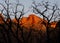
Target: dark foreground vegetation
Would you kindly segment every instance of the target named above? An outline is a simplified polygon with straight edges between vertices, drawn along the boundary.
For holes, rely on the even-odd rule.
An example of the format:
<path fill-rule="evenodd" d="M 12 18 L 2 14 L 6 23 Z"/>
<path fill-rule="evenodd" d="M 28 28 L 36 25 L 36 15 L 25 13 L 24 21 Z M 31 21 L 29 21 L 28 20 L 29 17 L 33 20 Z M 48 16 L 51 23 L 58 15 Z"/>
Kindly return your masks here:
<path fill-rule="evenodd" d="M 9 25 L 4 24 L 0 24 L 0 43 L 47 43 L 47 36 L 46 32 L 39 30 L 32 29 L 32 26 L 30 29 L 24 28 L 19 25 L 15 24 L 17 23 L 13 23 L 12 22 L 11 27 L 9 23 L 6 23 Z M 57 24 L 56 28 L 54 29 L 50 27 L 49 30 L 49 43 L 59 43 L 60 41 L 60 20 Z"/>

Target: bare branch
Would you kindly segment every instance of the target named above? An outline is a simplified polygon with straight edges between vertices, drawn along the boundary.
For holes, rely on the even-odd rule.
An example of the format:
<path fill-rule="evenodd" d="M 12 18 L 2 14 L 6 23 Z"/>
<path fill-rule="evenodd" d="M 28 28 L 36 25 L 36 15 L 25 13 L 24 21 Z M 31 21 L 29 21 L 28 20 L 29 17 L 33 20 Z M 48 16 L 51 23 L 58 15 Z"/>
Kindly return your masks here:
<path fill-rule="evenodd" d="M 49 21 L 51 21 L 54 15 L 54 14 L 58 9 L 57 5 L 56 4 L 53 6 L 53 10 L 52 8 L 53 12 L 52 15 Z M 56 10 L 55 8 L 56 6 Z"/>
<path fill-rule="evenodd" d="M 1 2 L 0 4 L 7 12 L 7 9 Z"/>
<path fill-rule="evenodd" d="M 36 8 L 33 6 L 32 6 L 36 11 L 48 20 L 48 18 Z"/>

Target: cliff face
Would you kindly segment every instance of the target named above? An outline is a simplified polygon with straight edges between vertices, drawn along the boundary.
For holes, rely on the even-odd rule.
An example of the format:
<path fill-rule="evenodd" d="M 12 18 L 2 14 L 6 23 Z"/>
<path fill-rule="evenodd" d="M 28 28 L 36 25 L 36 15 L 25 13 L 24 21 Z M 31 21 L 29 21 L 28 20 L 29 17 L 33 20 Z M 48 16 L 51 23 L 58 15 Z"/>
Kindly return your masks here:
<path fill-rule="evenodd" d="M 30 14 L 29 17 L 23 17 L 21 20 L 21 22 L 22 26 L 29 29 L 31 27 L 34 29 L 39 30 L 46 31 L 47 21 L 48 23 L 48 21 L 37 16 L 33 14 Z M 49 25 L 50 27 L 55 28 L 57 23 L 58 22 L 51 22 Z"/>
<path fill-rule="evenodd" d="M 39 17 L 34 15 L 35 14 L 30 14 L 29 17 L 23 17 L 21 20 L 22 27 L 23 25 L 24 27 L 29 29 L 31 26 L 33 29 L 40 30 L 44 30 L 45 32 L 46 28 L 45 25 L 41 22 L 45 21 L 43 19 Z"/>

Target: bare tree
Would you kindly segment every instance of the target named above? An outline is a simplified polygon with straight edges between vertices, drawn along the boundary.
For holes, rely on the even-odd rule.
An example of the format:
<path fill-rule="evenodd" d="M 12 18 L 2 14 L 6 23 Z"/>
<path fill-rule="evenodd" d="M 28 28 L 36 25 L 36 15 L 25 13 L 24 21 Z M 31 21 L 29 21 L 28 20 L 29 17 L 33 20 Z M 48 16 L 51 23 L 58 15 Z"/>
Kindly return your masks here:
<path fill-rule="evenodd" d="M 59 17 L 60 14 L 59 13 L 60 9 L 58 8 L 57 4 L 53 4 L 55 3 L 51 4 L 51 3 L 47 1 L 47 2 L 42 1 L 42 5 L 41 3 L 37 3 L 34 1 L 33 0 L 33 5 L 32 6 L 34 14 L 35 13 L 43 16 L 43 19 L 45 19 L 49 22 L 47 22 L 47 27 L 45 24 L 46 28 L 47 38 L 47 43 L 50 43 L 49 33 L 50 35 L 49 30 L 49 26 L 48 26 L 52 20 L 54 20 L 58 17 Z M 42 6 L 42 11 L 41 9 Z M 47 15 L 47 13 L 48 13 L 48 14 Z M 43 20 L 43 22 L 44 22 L 44 21 Z"/>
<path fill-rule="evenodd" d="M 12 23 L 11 15 L 13 15 L 14 14 L 15 15 L 15 18 L 17 20 L 18 24 L 17 24 L 17 32 L 18 32 L 18 29 L 19 27 L 18 27 L 19 26 L 19 21 L 22 15 L 25 15 L 23 14 L 24 6 L 21 4 L 19 2 L 16 4 L 16 9 L 15 9 L 15 12 L 14 11 L 12 12 L 10 10 L 11 7 L 9 6 L 13 4 L 9 2 L 9 0 L 5 0 L 6 7 L 4 4 L 0 3 L 1 6 L 4 8 L 1 10 L 1 12 L 5 16 L 6 20 L 1 17 L 5 25 L 9 27 L 7 27 L 8 28 L 8 31 L 5 26 L 3 26 L 4 27 L 4 29 L 6 32 L 7 33 L 8 41 L 7 43 L 9 42 L 10 43 L 12 42 L 10 37 L 10 31 L 13 35 L 17 39 L 18 43 L 22 43 L 22 41 L 21 40 L 19 40 L 18 36 L 15 35 L 14 32 L 12 31 L 12 25 L 13 23 Z M 18 6 L 23 6 L 23 8 L 22 11 L 17 11 L 17 8 Z M 16 16 L 18 12 L 20 12 L 21 14 L 20 14 L 20 17 L 17 19 L 17 17 Z M 17 35 L 19 34 L 17 33 Z M 12 13 L 14 13 L 12 14 Z M 22 29 L 20 28 L 20 29 Z M 5 12 L 4 11 L 5 11 Z"/>
<path fill-rule="evenodd" d="M 0 3 L 0 4 L 2 7 L 1 11 L 0 9 L 2 15 L 4 15 L 4 20 L 1 16 L 0 18 L 3 20 L 4 24 L 4 25 L 1 24 L 0 26 L 4 28 L 3 29 L 2 33 L 4 38 L 4 40 L 6 40 L 6 43 L 12 43 L 12 41 L 10 36 L 11 34 L 15 37 L 13 38 L 16 38 L 17 42 L 20 43 L 28 43 L 28 40 L 31 34 L 31 30 L 32 32 L 31 28 L 30 31 L 26 39 L 24 38 L 23 27 L 22 28 L 20 22 L 22 21 L 20 21 L 22 16 L 28 12 L 29 10 L 25 12 L 24 11 L 25 8 L 23 4 L 19 3 L 19 0 L 17 0 L 17 3 L 16 4 L 14 3 L 10 3 L 10 0 L 5 0 L 4 3 L 6 4 Z M 12 16 L 16 19 L 17 23 L 13 23 L 12 21 L 11 15 Z M 13 24 L 15 25 L 17 29 L 16 28 L 15 34 L 12 29 Z M 19 39 L 19 33 L 18 35 L 19 31 L 22 33 L 20 34 L 22 39 L 23 40 Z M 8 40 L 7 40 L 5 35 L 6 34 L 7 34 L 7 36 Z M 20 6 L 21 7 L 23 7 L 19 10 L 18 10 Z M 4 35 L 3 31 L 5 32 L 5 34 Z M 15 4 L 15 7 L 14 5 Z M 11 10 L 12 10 L 12 11 L 11 12 Z M 18 16 L 19 16 L 19 17 L 18 18 Z"/>

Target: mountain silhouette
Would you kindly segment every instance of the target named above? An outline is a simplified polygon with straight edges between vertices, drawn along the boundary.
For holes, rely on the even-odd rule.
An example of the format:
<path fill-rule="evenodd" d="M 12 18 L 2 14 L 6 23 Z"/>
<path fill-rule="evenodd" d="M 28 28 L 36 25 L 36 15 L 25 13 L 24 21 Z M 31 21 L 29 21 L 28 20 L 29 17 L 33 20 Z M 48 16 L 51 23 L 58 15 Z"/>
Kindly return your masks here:
<path fill-rule="evenodd" d="M 45 25 L 43 24 L 43 20 L 46 24 L 47 21 L 42 19 L 42 18 L 39 17 L 33 14 L 30 14 L 29 17 L 22 17 L 21 22 L 22 26 L 29 29 L 30 27 L 37 30 L 41 30 L 45 31 L 46 29 Z"/>
<path fill-rule="evenodd" d="M 47 21 L 48 23 L 48 21 L 35 15 L 36 14 L 31 14 L 27 17 L 22 17 L 20 22 L 21 22 L 22 25 L 20 26 L 22 26 L 29 29 L 30 27 L 34 29 L 39 30 L 46 31 Z M 49 23 L 50 27 L 55 28 L 57 23 L 58 22 L 53 22 L 55 21 L 51 22 L 50 25 Z"/>

